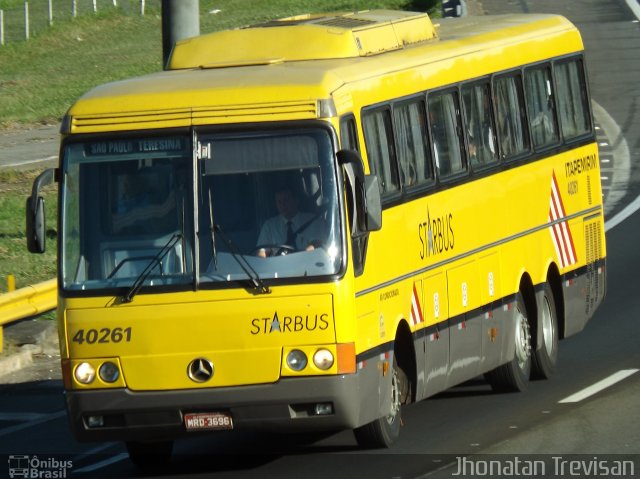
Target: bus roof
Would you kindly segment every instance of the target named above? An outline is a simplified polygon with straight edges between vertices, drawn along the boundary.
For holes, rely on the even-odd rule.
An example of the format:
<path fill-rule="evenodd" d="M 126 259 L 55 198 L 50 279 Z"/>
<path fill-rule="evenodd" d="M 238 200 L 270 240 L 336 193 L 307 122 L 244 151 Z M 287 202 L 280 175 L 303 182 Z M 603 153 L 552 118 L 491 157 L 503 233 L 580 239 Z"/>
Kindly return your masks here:
<path fill-rule="evenodd" d="M 169 62 L 169 70 L 100 86 L 85 94 L 69 111 L 62 133 L 77 133 L 259 121 L 317 118 L 332 114 L 332 108 L 323 108 L 323 101 L 333 97 L 344 96 L 352 85 L 391 73 L 422 71 L 422 75 L 440 74 L 437 64 L 463 58 L 475 60 L 478 67 L 457 69 L 448 64 L 443 69 L 439 85 L 481 75 L 508 68 L 582 50 L 582 42 L 576 28 L 565 17 L 550 15 L 514 15 L 469 17 L 462 19 L 446 19 L 434 27 L 426 14 L 381 10 L 356 14 L 292 17 L 257 26 L 203 35 L 177 43 Z"/>
<path fill-rule="evenodd" d="M 417 14 L 412 12 L 380 10 L 362 12 L 316 15 L 304 15 L 276 20 L 254 26 L 212 33 L 178 42 L 172 52 L 168 65 L 168 69 L 228 67 L 289 61 L 314 60 L 345 58 L 374 55 L 403 48 L 408 45 L 427 41 L 435 38 L 435 31 L 427 13 Z"/>

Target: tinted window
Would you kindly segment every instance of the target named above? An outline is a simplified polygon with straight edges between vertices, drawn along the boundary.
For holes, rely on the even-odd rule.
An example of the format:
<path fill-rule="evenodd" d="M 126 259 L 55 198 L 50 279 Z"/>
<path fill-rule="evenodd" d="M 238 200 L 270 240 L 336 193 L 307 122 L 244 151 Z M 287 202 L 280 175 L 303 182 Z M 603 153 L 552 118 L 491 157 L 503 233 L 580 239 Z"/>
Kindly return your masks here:
<path fill-rule="evenodd" d="M 343 149 L 348 149 L 352 150 L 359 151 L 359 145 L 357 135 L 357 130 L 354 117 L 348 117 L 342 119 L 340 125 L 341 144 Z"/>
<path fill-rule="evenodd" d="M 399 181 L 397 167 L 395 163 L 393 139 L 390 112 L 386 109 L 379 109 L 363 113 L 363 125 L 366 147 L 371 170 L 378 175 L 381 192 L 384 196 L 399 190 Z"/>
<path fill-rule="evenodd" d="M 393 114 L 396 139 L 397 154 L 403 186 L 408 188 L 431 181 L 433 177 L 430 158 L 428 152 L 425 106 L 422 100 L 395 106 Z"/>
<path fill-rule="evenodd" d="M 555 65 L 555 74 L 557 90 L 558 111 L 563 134 L 566 139 L 573 138 L 582 135 L 591 131 L 591 122 L 586 83 L 583 66 L 581 60 L 577 60 Z"/>
<path fill-rule="evenodd" d="M 440 177 L 444 177 L 457 174 L 467 170 L 462 151 L 462 142 L 457 94 L 452 92 L 428 96 L 428 109 L 435 163 L 438 169 Z"/>
<path fill-rule="evenodd" d="M 519 75 L 497 78 L 495 85 L 495 94 L 497 121 L 497 129 L 500 151 L 504 158 L 513 157 L 529 151 L 529 144 L 527 128 L 524 118 L 524 105 L 522 97 L 522 87 Z"/>
<path fill-rule="evenodd" d="M 557 143 L 559 137 L 554 103 L 553 86 L 550 67 L 546 66 L 541 68 L 529 69 L 525 72 L 525 94 L 527 103 L 531 136 L 534 147 L 541 147 Z"/>
<path fill-rule="evenodd" d="M 462 90 L 463 102 L 465 113 L 465 129 L 468 141 L 468 156 L 472 167 L 481 167 L 496 162 L 498 158 L 495 135 L 495 126 L 491 106 L 491 99 L 490 86 L 488 83 L 465 86 Z"/>

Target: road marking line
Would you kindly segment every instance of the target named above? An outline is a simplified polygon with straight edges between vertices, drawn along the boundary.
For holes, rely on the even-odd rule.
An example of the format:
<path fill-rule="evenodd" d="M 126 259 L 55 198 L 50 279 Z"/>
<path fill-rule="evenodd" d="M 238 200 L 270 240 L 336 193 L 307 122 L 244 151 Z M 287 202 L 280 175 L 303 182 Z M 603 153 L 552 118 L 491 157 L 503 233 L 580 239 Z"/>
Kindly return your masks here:
<path fill-rule="evenodd" d="M 637 18 L 640 20 L 640 5 L 635 1 L 637 0 L 626 0 L 626 2 L 629 7 Z"/>
<path fill-rule="evenodd" d="M 581 401 L 615 384 L 640 371 L 639 369 L 628 369 L 619 371 L 604 379 L 582 390 L 559 401 L 559 403 L 573 403 Z"/>
<path fill-rule="evenodd" d="M 96 470 L 118 462 L 120 462 L 128 458 L 128 453 L 122 453 L 113 457 L 85 467 L 78 469 L 73 471 L 74 475 L 76 473 L 92 472 Z"/>
<path fill-rule="evenodd" d="M 640 209 L 640 195 L 634 201 L 630 203 L 622 210 L 613 217 L 605 222 L 605 231 L 607 232 L 624 221 L 633 214 Z"/>
<path fill-rule="evenodd" d="M 10 427 L 1 429 L 0 432 L 0 436 L 4 436 L 24 429 L 38 425 L 42 423 L 57 419 L 61 417 L 66 415 L 66 410 L 62 410 L 57 412 L 45 415 L 41 418 L 37 419 Z"/>

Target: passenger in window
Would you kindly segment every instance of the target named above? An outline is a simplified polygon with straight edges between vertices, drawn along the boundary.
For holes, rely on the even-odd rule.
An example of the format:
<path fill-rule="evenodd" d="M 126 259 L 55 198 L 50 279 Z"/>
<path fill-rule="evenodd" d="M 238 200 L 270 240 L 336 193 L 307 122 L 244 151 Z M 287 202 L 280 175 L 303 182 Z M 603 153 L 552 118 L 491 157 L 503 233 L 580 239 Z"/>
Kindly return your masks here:
<path fill-rule="evenodd" d="M 299 211 L 299 201 L 289 187 L 281 187 L 275 191 L 275 205 L 279 214 L 266 220 L 262 227 L 257 241 L 256 252 L 257 256 L 264 257 L 282 255 L 297 251 L 311 251 L 325 243 L 327 236 L 327 227 L 320 215 Z"/>

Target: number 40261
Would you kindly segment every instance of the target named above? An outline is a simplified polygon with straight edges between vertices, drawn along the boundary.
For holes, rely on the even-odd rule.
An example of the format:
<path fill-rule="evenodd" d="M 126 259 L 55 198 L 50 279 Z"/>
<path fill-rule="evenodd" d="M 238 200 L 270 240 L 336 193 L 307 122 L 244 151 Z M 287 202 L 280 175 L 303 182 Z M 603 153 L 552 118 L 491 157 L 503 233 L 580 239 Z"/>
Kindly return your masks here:
<path fill-rule="evenodd" d="M 129 342 L 131 341 L 132 329 L 131 327 L 123 328 L 118 327 L 111 329 L 112 328 L 90 329 L 86 330 L 82 329 L 78 330 L 71 340 L 74 342 L 79 344 L 88 343 L 86 344 L 105 343 L 112 343 Z"/>

